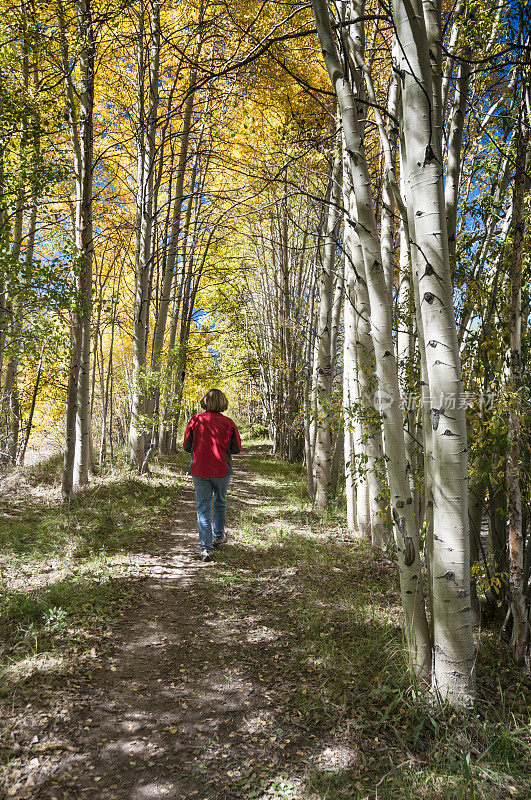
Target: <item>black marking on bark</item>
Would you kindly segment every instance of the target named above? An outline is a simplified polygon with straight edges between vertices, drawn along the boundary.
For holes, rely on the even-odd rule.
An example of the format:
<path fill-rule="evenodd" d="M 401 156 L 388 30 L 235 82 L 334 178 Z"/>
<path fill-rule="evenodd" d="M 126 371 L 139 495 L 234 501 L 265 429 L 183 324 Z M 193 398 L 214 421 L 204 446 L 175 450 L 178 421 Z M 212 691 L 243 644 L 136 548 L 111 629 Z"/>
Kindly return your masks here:
<path fill-rule="evenodd" d="M 440 576 L 438 576 L 440 580 L 441 579 L 445 579 L 450 582 L 450 581 L 454 583 L 456 585 L 458 585 L 456 580 L 455 579 L 455 575 L 453 571 L 447 571 L 446 573 Z"/>
<path fill-rule="evenodd" d="M 372 268 L 375 269 L 380 269 L 382 265 L 381 264 L 378 260 L 375 259 L 373 262 Z"/>
<path fill-rule="evenodd" d="M 464 589 L 463 589 L 456 591 L 456 597 L 459 598 L 467 597 L 468 595 L 468 590 Z"/>
<path fill-rule="evenodd" d="M 396 503 L 396 507 L 399 508 L 403 508 L 405 504 L 404 503 L 402 500 L 398 500 Z"/>
<path fill-rule="evenodd" d="M 431 408 L 430 413 L 431 421 L 433 430 L 437 430 L 439 425 L 440 417 L 444 415 L 444 408 L 439 409 L 435 408 Z"/>
<path fill-rule="evenodd" d="M 383 355 L 384 358 L 392 355 L 392 353 L 390 351 L 386 350 Z"/>
<path fill-rule="evenodd" d="M 407 505 L 411 505 L 412 503 L 412 499 L 411 497 L 407 499 L 406 503 Z"/>
<path fill-rule="evenodd" d="M 423 166 L 424 166 L 429 163 L 433 160 L 435 159 L 435 154 L 432 148 L 430 143 L 428 143 L 425 150 L 425 154 Z"/>
<path fill-rule="evenodd" d="M 394 64 L 393 65 L 393 71 L 403 80 L 405 79 L 406 71 Z"/>
<path fill-rule="evenodd" d="M 453 433 L 450 429 L 446 429 L 443 433 L 442 435 L 450 437 L 453 436 L 457 436 L 457 434 Z"/>
<path fill-rule="evenodd" d="M 431 498 L 429 501 L 428 499 L 427 506 L 429 507 L 433 507 L 433 501 Z"/>
<path fill-rule="evenodd" d="M 419 217 L 423 215 L 423 211 L 422 210 L 418 210 L 415 215 L 417 217 Z"/>
<path fill-rule="evenodd" d="M 357 154 L 353 151 L 352 150 L 348 150 L 349 155 L 352 159 L 355 166 L 359 165 L 358 164 L 358 158 Z"/>
<path fill-rule="evenodd" d="M 433 302 L 434 298 L 435 297 L 433 293 L 429 292 L 426 292 L 424 295 L 424 300 L 429 304 L 431 304 Z"/>
<path fill-rule="evenodd" d="M 415 562 L 415 549 L 413 541 L 407 534 L 407 526 L 405 517 L 400 517 L 395 507 L 392 510 L 393 519 L 399 532 L 403 539 L 404 543 L 404 552 L 405 566 L 409 567 Z"/>
<path fill-rule="evenodd" d="M 426 257 L 424 253 L 421 253 L 426 262 L 426 266 L 423 274 L 421 275 L 419 280 L 421 280 L 425 277 L 429 277 L 434 276 L 437 280 L 442 281 L 441 277 L 435 270 L 432 265 L 428 262 Z"/>
<path fill-rule="evenodd" d="M 411 595 L 413 592 L 410 590 L 406 590 L 406 594 Z"/>
<path fill-rule="evenodd" d="M 408 567 L 412 566 L 415 560 L 415 550 L 414 546 L 413 541 L 409 536 L 406 540 L 405 559 L 405 565 Z"/>

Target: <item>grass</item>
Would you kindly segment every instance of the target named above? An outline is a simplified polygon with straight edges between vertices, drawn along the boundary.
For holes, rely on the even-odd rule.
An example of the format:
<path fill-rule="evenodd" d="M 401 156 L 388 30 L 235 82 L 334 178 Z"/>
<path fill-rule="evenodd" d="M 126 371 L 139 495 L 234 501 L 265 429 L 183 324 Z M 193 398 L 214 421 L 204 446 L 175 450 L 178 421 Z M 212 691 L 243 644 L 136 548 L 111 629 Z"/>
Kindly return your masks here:
<path fill-rule="evenodd" d="M 1 527 L 0 538 L 0 694 L 8 694 L 16 683 L 42 673 L 43 662 L 56 664 L 55 674 L 68 670 L 74 661 L 91 650 L 93 640 L 108 631 L 118 609 L 137 600 L 131 570 L 136 569 L 135 557 L 149 550 L 150 539 L 164 525 L 172 525 L 179 505 L 178 497 L 185 458 L 173 457 L 164 465 L 154 464 L 152 478 L 138 477 L 123 469 L 99 478 L 90 488 L 75 495 L 68 509 L 61 504 L 59 494 L 61 458 L 54 456 L 35 467 L 24 469 L 15 487 L 5 493 L 0 502 Z"/>
<path fill-rule="evenodd" d="M 395 566 L 385 555 L 376 556 L 365 543 L 350 542 L 335 513 L 320 517 L 305 506 L 301 467 L 279 463 L 261 454 L 247 460 L 250 467 L 260 475 L 260 487 L 267 497 L 257 510 L 241 511 L 231 547 L 225 550 L 204 588 L 204 601 L 221 608 L 230 604 L 232 617 L 243 618 L 259 607 L 263 622 L 287 645 L 281 657 L 282 668 L 271 677 L 273 686 L 280 687 L 278 701 L 286 720 L 294 719 L 325 742 L 332 734 L 338 750 L 351 749 L 350 763 L 328 763 L 319 752 L 302 767 L 296 764 L 268 786 L 269 796 L 281 798 L 381 798 L 429 798 L 434 800 L 527 798 L 530 779 L 529 681 L 512 666 L 504 646 L 498 642 L 496 631 L 483 631 L 478 652 L 478 714 L 473 716 L 435 705 L 415 686 L 404 659 L 398 584 Z M 256 784 L 246 797 L 262 797 L 264 784 Z"/>
<path fill-rule="evenodd" d="M 234 779 L 238 797 L 310 800 L 422 798 L 429 800 L 525 800 L 529 786 L 529 682 L 513 667 L 495 629 L 482 632 L 478 656 L 478 715 L 467 715 L 433 704 L 414 684 L 404 659 L 398 582 L 394 563 L 384 554 L 375 555 L 365 543 L 350 541 L 337 510 L 321 516 L 307 505 L 301 465 L 280 462 L 267 455 L 265 447 L 254 446 L 245 467 L 256 475 L 232 494 L 231 542 L 194 588 L 199 604 L 220 613 L 228 626 L 252 618 L 252 633 L 267 643 L 266 650 L 241 651 L 276 704 L 276 717 L 270 735 L 285 748 L 286 758 L 256 772 Z M 27 476 L 27 486 L 6 495 L 1 506 L 4 522 L 0 536 L 3 590 L 0 605 L 4 691 L 26 691 L 20 680 L 38 672 L 59 675 L 91 648 L 93 637 L 108 635 L 121 607 L 135 601 L 133 569 L 161 527 L 173 524 L 181 503 L 187 457 L 183 454 L 152 463 L 152 477 L 141 479 L 123 471 L 98 480 L 91 488 L 77 495 L 68 512 L 60 506 L 56 484 L 57 464 L 41 465 Z M 290 749 L 289 730 L 307 731 L 304 755 Z"/>

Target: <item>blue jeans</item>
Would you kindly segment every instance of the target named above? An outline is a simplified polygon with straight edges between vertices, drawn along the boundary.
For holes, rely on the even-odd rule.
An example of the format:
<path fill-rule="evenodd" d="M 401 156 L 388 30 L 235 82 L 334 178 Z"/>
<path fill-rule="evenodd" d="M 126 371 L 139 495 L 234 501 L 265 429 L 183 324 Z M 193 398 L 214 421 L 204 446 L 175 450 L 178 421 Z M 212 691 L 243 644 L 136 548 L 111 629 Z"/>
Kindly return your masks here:
<path fill-rule="evenodd" d="M 230 480 L 230 476 L 207 478 L 192 476 L 196 495 L 197 517 L 201 551 L 213 551 L 213 539 L 223 539 L 226 516 L 226 496 Z M 213 519 L 213 525 L 211 521 L 211 514 Z M 214 498 L 212 509 L 212 497 Z"/>

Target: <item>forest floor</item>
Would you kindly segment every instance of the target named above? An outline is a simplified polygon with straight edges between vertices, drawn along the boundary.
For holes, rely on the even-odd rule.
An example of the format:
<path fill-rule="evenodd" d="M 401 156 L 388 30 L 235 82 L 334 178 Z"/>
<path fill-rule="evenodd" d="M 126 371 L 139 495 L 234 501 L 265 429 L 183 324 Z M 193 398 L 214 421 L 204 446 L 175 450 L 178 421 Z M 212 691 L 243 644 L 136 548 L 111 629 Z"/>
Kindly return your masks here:
<path fill-rule="evenodd" d="M 61 507 L 56 480 L 61 466 L 56 458 L 3 479 L 1 502 L 1 686 L 0 791 L 13 798 L 117 800 L 184 798 L 192 800 L 390 798 L 440 799 L 527 798 L 530 779 L 529 684 L 511 666 L 494 630 L 482 632 L 478 655 L 479 715 L 466 716 L 431 706 L 413 686 L 403 659 L 397 575 L 392 557 L 374 553 L 345 533 L 343 513 L 320 515 L 308 508 L 300 466 L 274 461 L 264 445 L 249 444 L 238 461 L 229 493 L 228 543 L 209 565 L 199 562 L 194 499 L 184 455 L 153 464 L 151 476 L 140 478 L 122 471 L 100 479 L 75 498 L 68 512 Z"/>

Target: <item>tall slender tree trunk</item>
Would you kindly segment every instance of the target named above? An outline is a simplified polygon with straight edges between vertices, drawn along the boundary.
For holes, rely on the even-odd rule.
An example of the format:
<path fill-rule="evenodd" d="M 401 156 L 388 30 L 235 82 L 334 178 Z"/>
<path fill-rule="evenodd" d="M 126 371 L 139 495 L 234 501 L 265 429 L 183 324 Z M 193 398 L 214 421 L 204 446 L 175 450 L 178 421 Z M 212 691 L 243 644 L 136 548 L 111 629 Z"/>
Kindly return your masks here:
<path fill-rule="evenodd" d="M 383 264 L 389 293 L 392 297 L 394 264 L 395 260 L 394 233 L 395 197 L 387 169 L 383 177 L 382 194 L 381 229 L 382 252 Z M 388 134 L 390 145 L 390 155 L 392 171 L 396 170 L 396 158 L 399 130 L 395 121 L 398 113 L 399 95 L 399 82 L 397 74 L 391 69 L 390 81 L 388 93 Z"/>
<path fill-rule="evenodd" d="M 426 679 L 431 667 L 431 647 L 421 583 L 419 541 L 415 523 L 412 497 L 407 476 L 400 395 L 392 329 L 391 304 L 383 271 L 381 250 L 373 202 L 371 182 L 363 145 L 360 135 L 355 98 L 352 88 L 344 73 L 337 51 L 326 0 L 313 0 L 317 28 L 326 67 L 340 106 L 346 147 L 349 157 L 349 168 L 357 206 L 356 226 L 362 249 L 371 310 L 371 329 L 374 348 L 379 389 L 388 402 L 383 416 L 385 451 L 399 561 L 401 592 L 406 624 L 406 633 L 410 662 L 418 675 Z"/>
<path fill-rule="evenodd" d="M 469 480 L 468 505 L 470 536 L 471 566 L 479 560 L 481 541 L 481 530 L 485 504 L 486 485 L 483 479 L 473 481 Z M 476 584 L 475 580 L 471 577 L 471 602 L 473 621 L 474 627 L 479 627 L 481 620 L 481 616 Z"/>
<path fill-rule="evenodd" d="M 92 463 L 92 441 L 90 400 L 92 287 L 92 274 L 94 247 L 92 210 L 93 196 L 93 128 L 95 45 L 92 17 L 91 0 L 79 0 L 76 4 L 79 44 L 80 85 L 79 94 L 79 131 L 72 134 L 78 137 L 79 149 L 75 172 L 76 178 L 76 225 L 75 230 L 77 286 L 77 322 L 81 344 L 77 392 L 76 445 L 74 468 L 74 486 L 87 484 Z"/>
<path fill-rule="evenodd" d="M 25 456 L 32 430 L 34 415 L 42 373 L 44 358 L 44 352 L 45 348 L 43 344 L 38 365 L 37 372 L 33 389 L 31 402 L 26 426 L 24 434 L 24 438 L 17 458 L 18 464 L 22 466 L 24 465 Z"/>
<path fill-rule="evenodd" d="M 313 502 L 314 494 L 313 463 L 313 457 L 311 437 L 311 378 L 313 371 L 313 341 L 314 327 L 313 322 L 314 314 L 315 292 L 311 292 L 310 305 L 306 330 L 305 355 L 303 394 L 304 420 L 305 446 L 305 462 L 307 478 L 307 484 L 308 494 Z"/>
<path fill-rule="evenodd" d="M 139 84 L 139 109 L 137 153 L 138 161 L 137 210 L 137 243 L 135 257 L 135 289 L 133 343 L 133 387 L 129 436 L 131 467 L 141 469 L 144 462 L 145 446 L 144 419 L 146 395 L 143 382 L 146 365 L 147 335 L 149 315 L 149 292 L 153 258 L 152 247 L 154 170 L 155 166 L 157 121 L 159 96 L 160 38 L 160 16 L 161 0 L 152 1 L 149 70 L 149 95 L 147 116 L 144 115 L 144 38 L 143 27 L 144 5 L 141 0 L 140 9 L 139 53 L 138 58 Z"/>
<path fill-rule="evenodd" d="M 352 397 L 356 399 L 355 448 L 357 454 L 361 473 L 357 501 L 357 520 L 360 533 L 370 539 L 375 547 L 384 547 L 387 541 L 386 522 L 386 493 L 383 476 L 384 468 L 382 435 L 378 408 L 375 399 L 377 384 L 374 348 L 371 333 L 371 308 L 366 279 L 363 251 L 356 231 L 357 213 L 355 194 L 349 178 L 347 162 L 345 166 L 344 193 L 344 206 L 347 213 L 345 220 L 345 247 L 353 274 L 355 314 L 355 374 L 356 386 Z"/>
<path fill-rule="evenodd" d="M 421 0 L 412 0 L 411 5 L 395 0 L 393 6 L 397 35 L 402 44 L 401 66 L 405 185 L 412 207 L 411 234 L 417 253 L 420 312 L 425 340 L 426 370 L 430 393 L 430 415 L 433 434 L 433 477 L 432 486 L 434 525 L 431 583 L 433 603 L 434 663 L 434 686 L 441 695 L 457 705 L 469 705 L 475 701 L 475 659 L 470 600 L 470 554 L 468 520 L 467 461 L 467 441 L 464 399 L 454 311 L 445 214 L 443 177 L 441 167 L 442 147 L 440 121 L 440 85 L 430 61 L 433 56 L 433 41 L 429 43 Z M 433 20 L 435 1 L 431 4 L 430 21 L 437 27 Z"/>
<path fill-rule="evenodd" d="M 192 70 L 190 76 L 190 84 L 184 112 L 176 180 L 171 229 L 169 238 L 167 258 L 162 283 L 158 312 L 153 336 L 152 359 L 152 368 L 156 373 L 160 373 L 162 353 L 172 290 L 174 283 L 179 242 L 181 214 L 184 197 L 184 183 L 189 147 L 191 124 L 195 93 L 194 88 L 197 78 L 197 70 Z M 165 444 L 165 437 L 159 435 L 159 446 L 164 452 Z M 160 390 L 157 390 L 154 402 L 155 408 L 160 402 Z"/>
<path fill-rule="evenodd" d="M 18 372 L 18 362 L 16 358 L 11 358 L 7 365 L 3 390 L 4 407 L 6 412 L 7 422 L 7 454 L 10 465 L 15 465 L 17 460 L 18 444 L 20 424 L 20 407 L 17 382 Z"/>
<path fill-rule="evenodd" d="M 78 386 L 81 350 L 81 339 L 79 326 L 76 319 L 72 319 L 70 326 L 70 349 L 66 407 L 65 434 L 65 445 L 62 480 L 62 498 L 64 503 L 69 503 L 74 485 L 73 479 L 76 443 L 76 429 Z"/>
<path fill-rule="evenodd" d="M 462 160 L 461 155 L 461 149 L 467 102 L 471 67 L 467 60 L 462 60 L 459 64 L 457 80 L 450 122 L 450 130 L 448 140 L 448 149 L 445 192 L 446 219 L 449 254 L 451 259 L 455 258 L 456 246 L 457 216 L 457 209 Z M 469 53 L 468 48 L 463 55 L 467 59 Z"/>
<path fill-rule="evenodd" d="M 353 410 L 353 385 L 355 378 L 353 374 L 356 351 L 355 293 L 355 277 L 347 250 L 345 256 L 344 334 L 343 379 L 343 409 L 345 485 L 347 509 L 347 527 L 350 532 L 354 532 L 356 528 L 356 495 L 355 464 Z"/>
<path fill-rule="evenodd" d="M 3 148 L 0 148 L 0 249 L 7 250 L 9 233 L 7 214 L 7 202 L 5 188 L 5 176 L 4 155 Z M 4 281 L 2 276 L 0 276 L 0 387 L 2 384 L 2 378 L 7 327 L 7 301 Z"/>
<path fill-rule="evenodd" d="M 530 127 L 526 104 L 529 100 L 529 67 L 527 63 L 522 82 L 521 97 L 518 118 L 516 161 L 513 195 L 513 226 L 514 232 L 510 266 L 510 378 L 509 382 L 510 404 L 506 476 L 507 480 L 509 576 L 509 598 L 512 617 L 511 648 L 513 659 L 518 666 L 524 666 L 531 643 L 531 629 L 524 580 L 524 545 L 522 521 L 522 506 L 520 476 L 521 399 L 522 377 L 521 335 L 522 267 L 524 254 L 525 212 L 524 208 L 526 173 L 526 159 L 530 137 Z"/>
<path fill-rule="evenodd" d="M 315 470 L 315 503 L 320 508 L 325 508 L 329 502 L 331 491 L 331 468 L 332 448 L 330 428 L 330 403 L 332 387 L 331 364 L 331 336 L 333 293 L 333 272 L 335 261 L 340 213 L 342 162 L 341 149 L 339 143 L 331 173 L 329 201 L 318 276 L 319 296 L 317 331 L 317 392 Z"/>
<path fill-rule="evenodd" d="M 400 227 L 400 267 L 397 309 L 398 322 L 397 345 L 397 355 L 401 387 L 406 405 L 405 443 L 408 468 L 408 473 L 415 510 L 417 527 L 420 528 L 420 510 L 419 491 L 416 485 L 416 468 L 418 460 L 417 453 L 420 446 L 419 441 L 419 432 L 416 422 L 416 410 L 411 400 L 415 396 L 413 390 L 418 386 L 414 372 L 415 349 L 414 330 L 414 311 L 413 294 L 411 284 L 411 268 L 408 243 L 403 221 Z"/>

